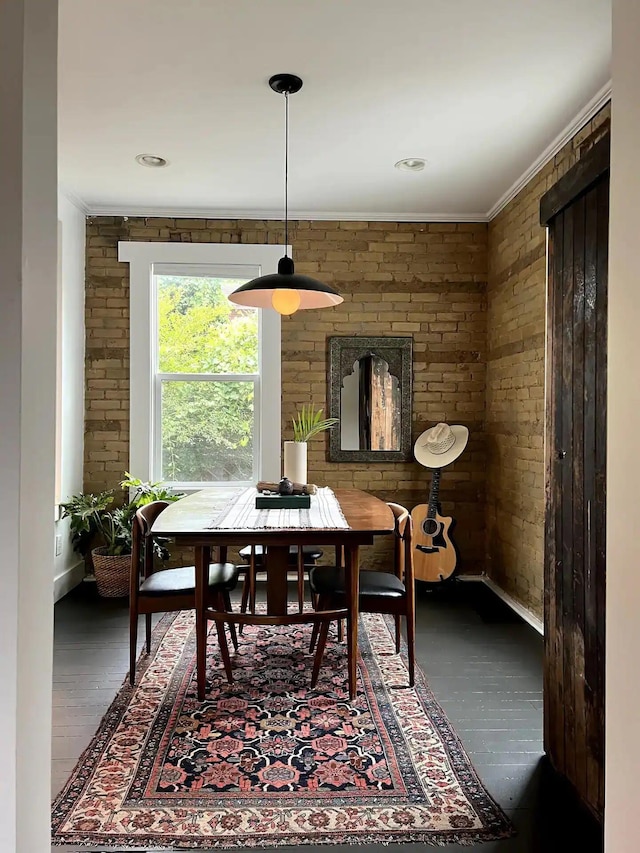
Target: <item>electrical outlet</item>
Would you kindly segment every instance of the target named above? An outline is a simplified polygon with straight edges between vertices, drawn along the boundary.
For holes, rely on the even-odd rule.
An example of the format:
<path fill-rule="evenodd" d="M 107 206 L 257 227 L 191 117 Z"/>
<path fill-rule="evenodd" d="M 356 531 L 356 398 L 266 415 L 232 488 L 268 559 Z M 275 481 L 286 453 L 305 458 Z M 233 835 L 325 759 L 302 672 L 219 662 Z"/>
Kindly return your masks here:
<path fill-rule="evenodd" d="M 62 553 L 62 535 L 58 533 L 55 537 L 55 556 L 60 556 Z"/>

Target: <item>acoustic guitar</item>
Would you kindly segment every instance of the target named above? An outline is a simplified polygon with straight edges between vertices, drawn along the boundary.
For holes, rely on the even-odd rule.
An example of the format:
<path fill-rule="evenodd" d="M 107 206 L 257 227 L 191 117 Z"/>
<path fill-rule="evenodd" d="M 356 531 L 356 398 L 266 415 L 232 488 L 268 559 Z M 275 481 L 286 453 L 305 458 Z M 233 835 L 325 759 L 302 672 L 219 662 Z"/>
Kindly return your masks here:
<path fill-rule="evenodd" d="M 429 503 L 416 506 L 411 513 L 413 525 L 414 547 L 414 579 L 429 582 L 443 582 L 452 575 L 456 568 L 458 556 L 456 548 L 450 537 L 450 532 L 455 525 L 455 519 L 441 516 L 438 500 L 441 469 L 434 469 L 432 475 Z"/>

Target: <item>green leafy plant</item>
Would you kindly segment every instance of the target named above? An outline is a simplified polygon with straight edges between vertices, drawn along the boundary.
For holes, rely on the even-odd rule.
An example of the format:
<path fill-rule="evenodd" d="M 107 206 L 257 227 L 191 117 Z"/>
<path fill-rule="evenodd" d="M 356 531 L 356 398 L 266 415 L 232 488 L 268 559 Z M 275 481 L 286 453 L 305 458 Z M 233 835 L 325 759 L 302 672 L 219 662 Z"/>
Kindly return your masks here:
<path fill-rule="evenodd" d="M 323 431 L 330 429 L 338 423 L 340 419 L 334 418 L 323 419 L 322 416 L 323 409 L 315 410 L 313 403 L 303 406 L 292 420 L 293 422 L 294 442 L 306 442 L 315 435 Z"/>
<path fill-rule="evenodd" d="M 168 489 L 160 483 L 144 482 L 125 472 L 125 479 L 121 481 L 120 487 L 129 497 L 124 503 L 116 503 L 117 490 L 113 489 L 98 493 L 81 493 L 73 496 L 66 502 L 61 505 L 63 518 L 69 517 L 73 548 L 84 557 L 96 545 L 103 545 L 106 555 L 117 556 L 131 553 L 133 518 L 138 508 L 155 500 L 175 501 L 184 495 Z M 167 552 L 163 543 L 159 542 L 154 545 L 157 555 L 166 560 Z"/>
<path fill-rule="evenodd" d="M 170 502 L 174 502 L 184 495 L 173 491 L 173 490 L 164 486 L 160 483 L 144 482 L 137 478 L 133 478 L 128 472 L 125 472 L 125 479 L 121 481 L 120 486 L 123 490 L 127 489 L 134 490 L 129 499 L 129 504 L 137 508 L 157 500 L 164 500 Z"/>

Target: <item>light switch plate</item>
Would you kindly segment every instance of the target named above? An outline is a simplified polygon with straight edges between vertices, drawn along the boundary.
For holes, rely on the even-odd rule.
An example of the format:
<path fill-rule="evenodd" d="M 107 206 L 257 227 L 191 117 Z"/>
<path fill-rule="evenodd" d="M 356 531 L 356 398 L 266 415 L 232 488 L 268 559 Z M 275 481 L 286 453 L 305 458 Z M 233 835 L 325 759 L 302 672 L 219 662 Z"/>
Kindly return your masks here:
<path fill-rule="evenodd" d="M 62 535 L 58 533 L 55 537 L 55 556 L 60 556 L 62 553 Z"/>

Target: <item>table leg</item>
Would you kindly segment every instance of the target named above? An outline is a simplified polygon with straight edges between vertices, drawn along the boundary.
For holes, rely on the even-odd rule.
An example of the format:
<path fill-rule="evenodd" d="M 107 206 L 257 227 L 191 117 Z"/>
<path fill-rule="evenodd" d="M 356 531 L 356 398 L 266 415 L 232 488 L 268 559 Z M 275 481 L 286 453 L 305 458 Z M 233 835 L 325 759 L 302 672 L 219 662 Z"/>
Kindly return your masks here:
<path fill-rule="evenodd" d="M 287 615 L 288 588 L 289 552 L 289 546 L 277 546 L 269 545 L 265 556 L 267 576 L 267 604 L 268 614 L 272 616 Z"/>
<path fill-rule="evenodd" d="M 206 683 L 206 663 L 207 635 L 206 598 L 205 593 L 208 580 L 208 568 L 210 561 L 210 547 L 198 545 L 195 549 L 195 597 L 197 666 L 197 690 L 199 702 L 205 699 Z"/>
<path fill-rule="evenodd" d="M 357 695 L 357 672 L 359 593 L 359 545 L 348 545 L 346 554 L 345 583 L 348 610 L 347 623 L 348 682 L 350 699 L 354 700 Z"/>

